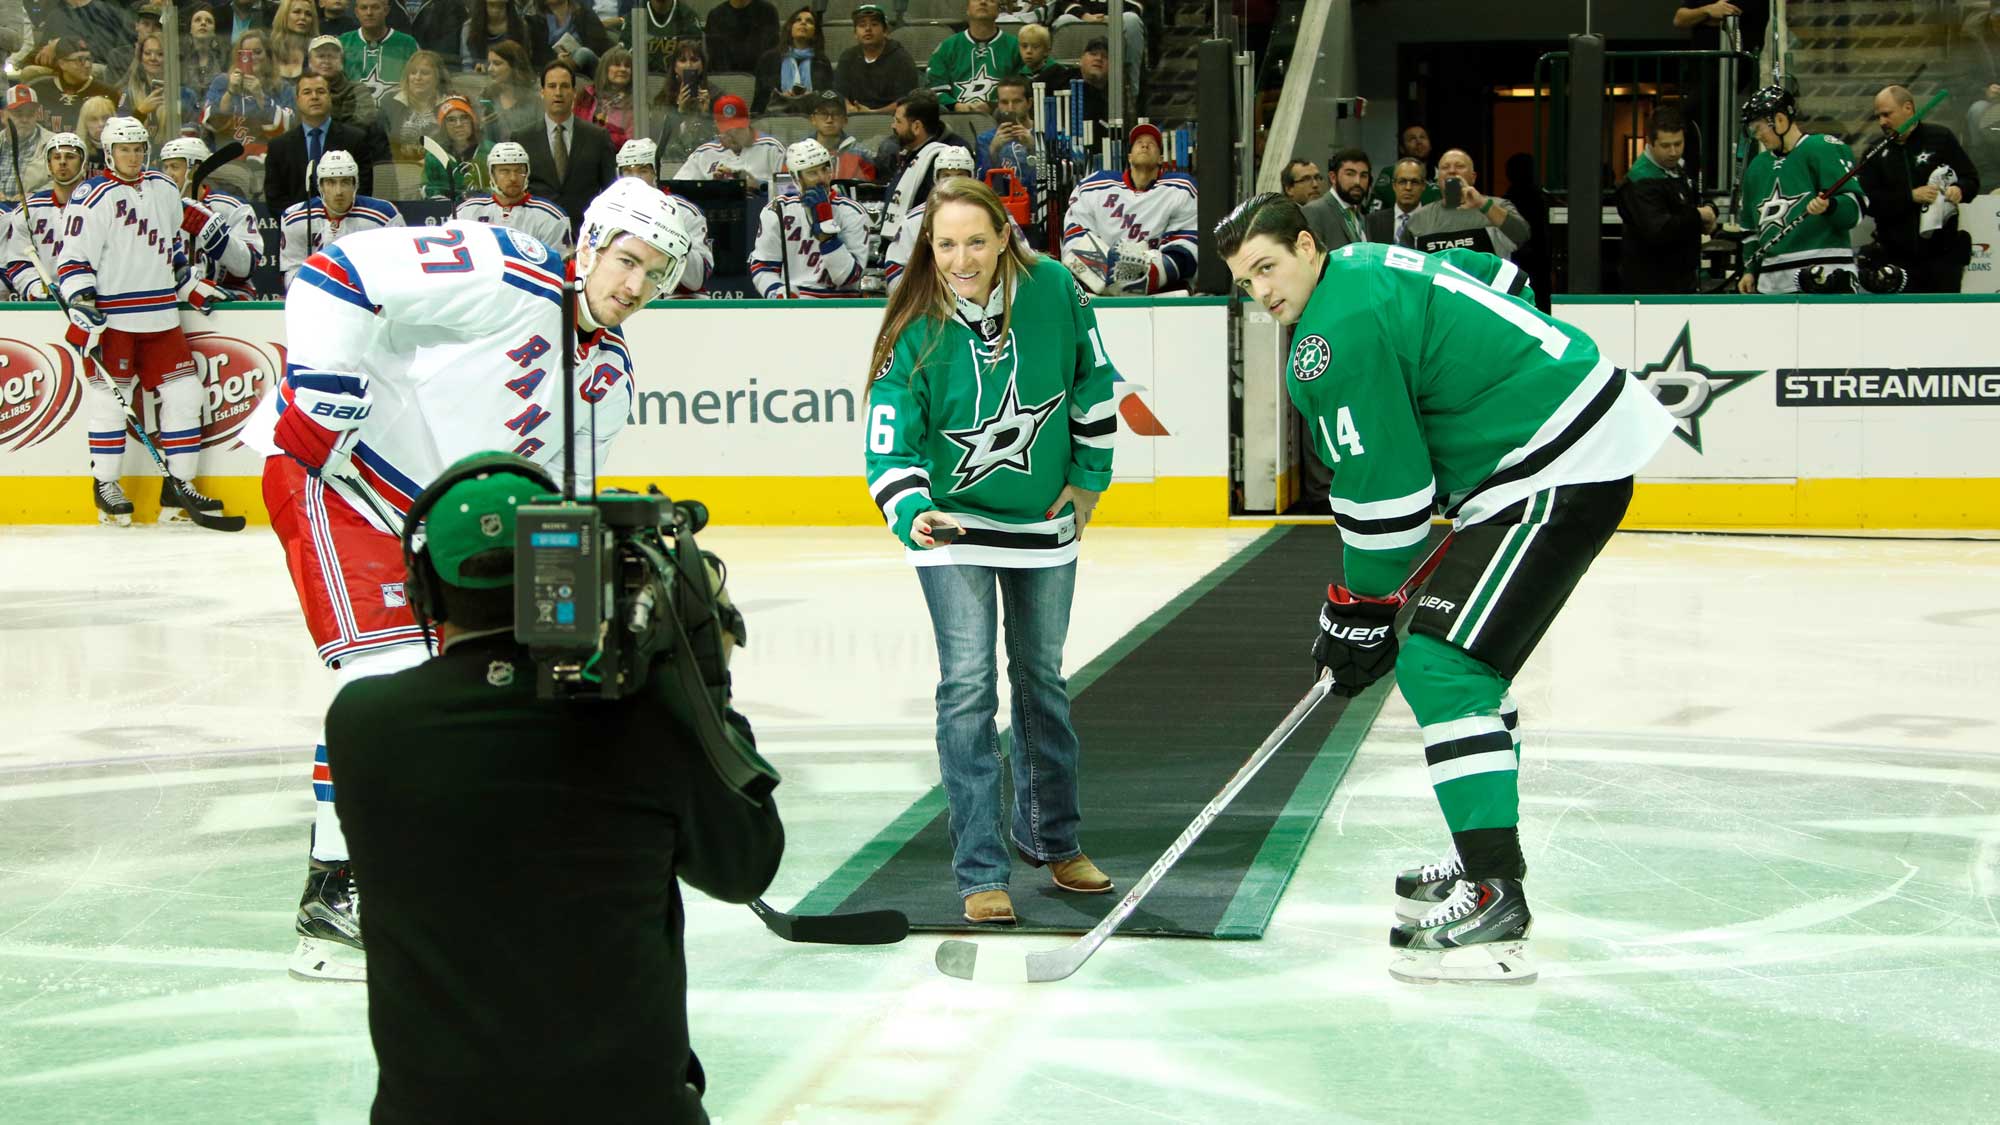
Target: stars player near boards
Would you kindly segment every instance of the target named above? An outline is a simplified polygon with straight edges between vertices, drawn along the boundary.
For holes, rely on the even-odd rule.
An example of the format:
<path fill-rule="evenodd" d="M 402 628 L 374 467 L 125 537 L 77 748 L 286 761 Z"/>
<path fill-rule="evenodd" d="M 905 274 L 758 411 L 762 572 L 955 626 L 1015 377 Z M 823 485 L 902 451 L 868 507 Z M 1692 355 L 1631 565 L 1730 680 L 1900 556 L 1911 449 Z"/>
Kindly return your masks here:
<path fill-rule="evenodd" d="M 400 537 L 402 513 L 447 466 L 470 453 L 501 448 L 544 466 L 561 464 L 569 442 L 585 443 L 575 457 L 581 491 L 587 490 L 634 402 L 633 365 L 620 325 L 675 282 L 690 246 L 664 196 L 639 181 L 618 180 L 585 209 L 575 262 L 575 396 L 566 403 L 563 392 L 563 259 L 553 249 L 506 225 L 456 221 L 425 229 L 384 228 L 350 233 L 305 259 L 286 293 L 287 369 L 245 426 L 243 443 L 265 454 L 263 494 L 314 644 L 341 684 L 413 667 L 428 656 L 428 631 L 411 615 Z M 335 814 L 335 785 L 321 736 L 312 773 L 316 810 L 307 883 L 295 922 L 299 941 L 290 966 L 297 976 L 355 980 L 366 976 L 357 880 Z"/>
<path fill-rule="evenodd" d="M 1826 273 L 1855 274 L 1855 256 L 1849 234 L 1863 213 L 1864 197 L 1859 184 L 1851 178 L 1828 197 L 1821 196 L 1853 168 L 1853 151 L 1839 139 L 1825 134 L 1805 134 L 1798 128 L 1796 100 L 1783 86 L 1767 86 L 1747 98 L 1740 110 L 1744 128 L 1762 147 L 1745 170 L 1738 221 L 1753 234 L 1745 246 L 1746 270 L 1739 287 L 1742 293 L 1798 293 L 1801 273 L 1819 268 Z"/>
<path fill-rule="evenodd" d="M 1391 929 L 1392 974 L 1410 981 L 1530 982 L 1536 974 L 1527 948 L 1532 919 L 1521 886 L 1527 869 L 1519 841 L 1518 722 L 1510 684 L 1622 518 L 1632 493 L 1632 475 L 1651 458 L 1674 423 L 1640 383 L 1602 359 L 1587 334 L 1537 312 L 1521 271 L 1502 259 L 1460 248 L 1429 255 L 1399 246 L 1353 243 L 1329 255 L 1317 243 L 1298 204 L 1274 192 L 1244 202 L 1215 229 L 1215 242 L 1238 284 L 1293 333 L 1286 385 L 1332 475 L 1330 498 L 1343 543 L 1341 581 L 1329 588 L 1314 637 L 1313 660 L 1341 694 L 1355 694 L 1392 670 L 1422 730 L 1426 764 L 1454 846 L 1444 859 L 1398 877 L 1399 923 Z M 1438 510 L 1452 520 L 1453 540 L 1418 598 L 1407 643 L 1395 639 L 1396 592 L 1423 552 Z"/>

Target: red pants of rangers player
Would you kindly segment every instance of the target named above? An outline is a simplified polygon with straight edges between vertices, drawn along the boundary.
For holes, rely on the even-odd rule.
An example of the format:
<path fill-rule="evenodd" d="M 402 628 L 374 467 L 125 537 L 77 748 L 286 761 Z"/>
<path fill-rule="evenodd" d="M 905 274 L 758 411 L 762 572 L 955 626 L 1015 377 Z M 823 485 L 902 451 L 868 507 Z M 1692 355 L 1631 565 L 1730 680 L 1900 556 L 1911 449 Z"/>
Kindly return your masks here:
<path fill-rule="evenodd" d="M 264 498 L 273 527 L 285 552 L 287 567 L 319 655 L 335 672 L 340 686 L 359 678 L 396 672 L 420 663 L 429 656 L 423 632 L 407 604 L 400 539 L 375 527 L 335 491 L 286 455 L 267 457 L 263 479 Z M 327 862 L 347 859 L 347 850 L 334 813 L 334 785 L 327 766 L 324 728 L 316 746 L 313 782 L 316 811 L 313 857 Z"/>
<path fill-rule="evenodd" d="M 157 392 L 160 399 L 158 444 L 170 471 L 181 480 L 192 480 L 196 474 L 202 427 L 203 388 L 188 343 L 179 327 L 155 333 L 134 333 L 106 328 L 100 340 L 102 361 L 129 402 L 139 388 Z M 102 384 L 104 373 L 91 364 L 90 377 L 86 382 L 87 424 L 93 474 L 98 481 L 118 481 L 127 432 L 125 411 L 109 388 Z"/>

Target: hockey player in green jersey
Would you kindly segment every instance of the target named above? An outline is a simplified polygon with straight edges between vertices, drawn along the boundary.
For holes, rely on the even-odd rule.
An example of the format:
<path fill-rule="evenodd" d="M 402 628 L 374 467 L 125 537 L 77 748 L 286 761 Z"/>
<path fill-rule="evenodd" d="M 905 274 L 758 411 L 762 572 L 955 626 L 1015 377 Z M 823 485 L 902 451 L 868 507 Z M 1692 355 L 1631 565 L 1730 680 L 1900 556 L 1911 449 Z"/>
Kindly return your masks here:
<path fill-rule="evenodd" d="M 1013 847 L 1032 867 L 1048 866 L 1059 889 L 1085 893 L 1108 893 L 1113 883 L 1083 853 L 1079 842 L 1078 746 L 1061 669 L 1081 534 L 1111 477 L 1115 378 L 1087 296 L 1062 266 L 1022 245 L 997 196 L 982 182 L 961 176 L 934 186 L 901 284 L 891 296 L 871 362 L 865 429 L 867 479 L 872 496 L 916 569 L 933 625 L 942 670 L 937 690 L 937 741 L 954 851 L 953 870 L 969 922 L 1013 924 L 1009 855 L 1000 827 L 1000 754 L 996 728 L 999 614 L 1004 609 L 1012 703 Z"/>
<path fill-rule="evenodd" d="M 1393 670 L 1422 731 L 1429 776 L 1455 845 L 1447 858 L 1397 878 L 1400 923 L 1390 931 L 1398 979 L 1527 982 L 1535 977 L 1526 949 L 1531 919 L 1520 885 L 1526 870 L 1518 834 L 1518 733 L 1510 684 L 1622 517 L 1632 493 L 1632 475 L 1652 457 L 1674 423 L 1645 387 L 1601 358 L 1589 336 L 1535 310 L 1517 267 L 1487 254 L 1456 249 L 1429 256 L 1397 245 L 1351 244 L 1328 255 L 1316 242 L 1298 205 L 1269 192 L 1243 203 L 1215 229 L 1215 243 L 1238 284 L 1293 333 L 1286 385 L 1332 475 L 1330 499 L 1343 542 L 1343 582 L 1330 587 L 1313 644 L 1314 661 L 1340 694 L 1354 694 Z M 1439 509 L 1452 521 L 1454 539 L 1418 596 L 1407 644 L 1395 639 L 1396 592 L 1418 560 Z"/>
<path fill-rule="evenodd" d="M 1864 196 L 1858 182 L 1850 178 L 1828 197 L 1822 196 L 1853 169 L 1853 151 L 1837 138 L 1822 134 L 1803 134 L 1796 124 L 1796 101 L 1782 86 L 1763 87 L 1744 101 L 1741 112 L 1744 129 L 1763 147 L 1745 171 L 1738 219 L 1751 234 L 1745 245 L 1746 268 L 1740 292 L 1791 293 L 1800 291 L 1800 272 L 1822 266 L 1826 273 L 1855 273 L 1855 257 L 1849 234 L 1863 212 Z"/>

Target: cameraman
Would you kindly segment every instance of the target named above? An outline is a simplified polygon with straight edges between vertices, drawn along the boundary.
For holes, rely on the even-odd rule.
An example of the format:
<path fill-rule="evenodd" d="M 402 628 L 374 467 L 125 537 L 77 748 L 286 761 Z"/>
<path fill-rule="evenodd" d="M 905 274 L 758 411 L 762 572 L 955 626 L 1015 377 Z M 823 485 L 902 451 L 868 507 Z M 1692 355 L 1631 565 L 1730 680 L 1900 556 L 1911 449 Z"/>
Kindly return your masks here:
<path fill-rule="evenodd" d="M 431 507 L 420 552 L 405 539 L 411 604 L 441 623 L 441 655 L 400 673 L 352 681 L 327 715 L 329 763 L 340 779 L 336 808 L 354 860 L 367 876 L 369 1020 L 379 1071 L 373 1122 L 602 1121 L 705 1122 L 702 1070 L 689 1045 L 680 879 L 718 899 L 745 903 L 767 887 L 780 861 L 784 835 L 773 801 L 757 808 L 722 783 L 691 736 L 670 718 L 665 676 L 655 670 L 644 693 L 617 703 L 538 699 L 536 667 L 513 635 L 515 507 L 555 490 L 546 472 L 511 454 L 478 454 L 447 470 L 411 511 Z M 749 726 L 732 711 L 727 719 L 747 736 Z"/>
<path fill-rule="evenodd" d="M 1468 248 L 1506 259 L 1531 237 L 1531 226 L 1512 204 L 1501 196 L 1483 194 L 1475 188 L 1476 168 L 1466 151 L 1452 148 L 1441 156 L 1436 167 L 1440 199 L 1419 206 L 1406 223 L 1406 244 L 1430 254 L 1448 248 Z"/>

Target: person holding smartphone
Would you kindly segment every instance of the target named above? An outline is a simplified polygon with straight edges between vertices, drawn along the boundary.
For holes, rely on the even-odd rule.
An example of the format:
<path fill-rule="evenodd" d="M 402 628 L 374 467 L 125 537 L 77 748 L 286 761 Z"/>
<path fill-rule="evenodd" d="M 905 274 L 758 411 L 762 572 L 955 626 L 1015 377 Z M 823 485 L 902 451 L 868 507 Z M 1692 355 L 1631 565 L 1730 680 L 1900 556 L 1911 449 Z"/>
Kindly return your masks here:
<path fill-rule="evenodd" d="M 1419 205 L 1405 225 L 1405 244 L 1428 253 L 1454 248 L 1471 249 L 1506 259 L 1531 238 L 1532 227 L 1511 202 L 1500 196 L 1483 194 L 1476 186 L 1477 169 L 1466 151 L 1452 148 L 1441 155 L 1437 165 L 1439 200 Z"/>
<path fill-rule="evenodd" d="M 1059 889 L 1106 894 L 1114 885 L 1080 848 L 1079 742 L 1072 724 L 1062 665 L 1081 534 L 1111 479 L 1117 377 L 1098 330 L 1090 300 L 1061 265 L 1023 245 L 993 189 L 970 177 L 942 178 L 927 197 L 920 234 L 898 289 L 891 295 L 870 363 L 865 432 L 866 474 L 871 494 L 918 573 L 939 651 L 936 735 L 953 848 L 953 874 L 968 922 L 1012 925 L 1009 844 L 1030 866 L 1049 868 Z M 996 647 L 1003 615 L 1012 698 L 1013 806 L 1005 839 L 1001 827 Z"/>

